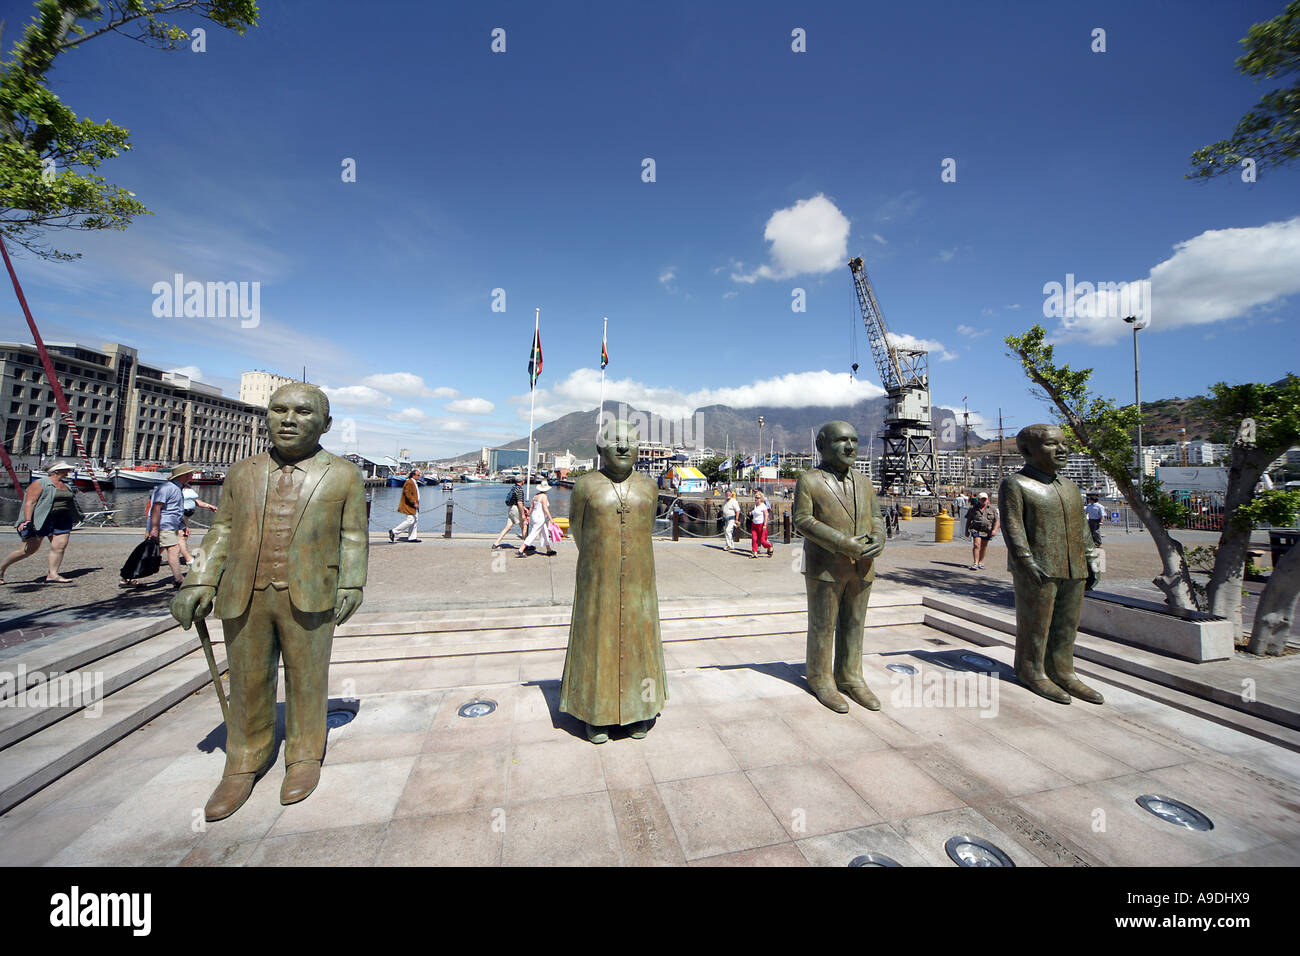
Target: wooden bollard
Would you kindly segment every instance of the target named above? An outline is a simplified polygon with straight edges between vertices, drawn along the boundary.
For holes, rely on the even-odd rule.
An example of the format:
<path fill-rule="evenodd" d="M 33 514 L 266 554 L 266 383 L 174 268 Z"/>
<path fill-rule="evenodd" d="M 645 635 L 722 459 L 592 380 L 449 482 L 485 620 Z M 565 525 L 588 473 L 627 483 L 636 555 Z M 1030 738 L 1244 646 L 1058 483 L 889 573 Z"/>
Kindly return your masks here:
<path fill-rule="evenodd" d="M 453 502 L 449 499 L 446 504 L 446 512 L 444 538 L 452 538 L 453 507 Z"/>

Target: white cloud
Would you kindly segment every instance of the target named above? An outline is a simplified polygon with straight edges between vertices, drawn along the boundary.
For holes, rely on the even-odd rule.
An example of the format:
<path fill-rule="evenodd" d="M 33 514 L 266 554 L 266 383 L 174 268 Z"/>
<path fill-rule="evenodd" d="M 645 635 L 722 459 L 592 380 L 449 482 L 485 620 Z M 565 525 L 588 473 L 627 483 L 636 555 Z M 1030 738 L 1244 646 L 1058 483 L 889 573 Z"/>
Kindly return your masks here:
<path fill-rule="evenodd" d="M 887 240 L 882 237 L 879 233 L 873 233 L 871 238 L 883 245 L 888 245 Z"/>
<path fill-rule="evenodd" d="M 446 410 L 455 414 L 483 415 L 490 414 L 496 406 L 492 402 L 482 398 L 474 397 L 451 402 L 444 406 Z"/>
<path fill-rule="evenodd" d="M 990 333 L 991 329 L 978 329 L 960 323 L 956 328 L 957 333 L 970 338 L 977 338 Z M 990 312 L 992 310 L 985 310 Z"/>
<path fill-rule="evenodd" d="M 734 272 L 731 277 L 734 281 L 752 283 L 759 279 L 786 279 L 805 274 L 825 274 L 847 263 L 847 242 L 851 223 L 831 201 L 820 193 L 811 198 L 797 201 L 793 206 L 776 210 L 765 225 L 764 239 L 772 244 L 769 253 L 771 262 L 747 275 L 740 271 Z"/>
<path fill-rule="evenodd" d="M 854 403 L 884 394 L 879 386 L 863 380 L 850 380 L 847 374 L 823 370 L 795 373 L 738 386 L 696 390 L 691 392 L 651 386 L 632 380 L 606 380 L 606 405 L 622 402 L 673 420 L 688 417 L 699 407 L 721 404 L 739 408 L 831 406 Z M 593 369 L 578 369 L 550 389 L 538 389 L 536 414 L 539 421 L 552 420 L 570 412 L 594 409 L 600 402 L 600 372 Z M 521 420 L 528 419 L 528 394 L 511 397 Z"/>
<path fill-rule="evenodd" d="M 951 260 L 955 255 L 957 248 L 956 247 L 946 250 L 939 250 L 938 257 L 939 261 L 947 262 Z"/>
<path fill-rule="evenodd" d="M 996 421 L 991 420 L 975 411 L 969 411 L 969 423 L 972 435 L 980 431 L 996 430 Z M 963 408 L 959 406 L 944 405 L 936 403 L 935 407 L 946 409 L 952 412 L 956 418 L 958 429 L 963 429 L 965 424 Z"/>
<path fill-rule="evenodd" d="M 924 198 L 913 190 L 908 190 L 885 202 L 877 212 L 876 217 L 885 222 L 903 222 L 912 218 L 924 203 Z"/>
<path fill-rule="evenodd" d="M 426 385 L 422 377 L 408 372 L 396 372 L 370 375 L 362 379 L 362 384 L 369 387 L 398 395 L 437 398 L 456 398 L 459 394 L 457 389 L 446 387 L 432 388 Z"/>
<path fill-rule="evenodd" d="M 191 365 L 174 368 L 166 370 L 172 373 L 188 377 L 192 381 L 203 381 L 203 374 L 200 368 Z"/>
<path fill-rule="evenodd" d="M 439 427 L 442 431 L 457 433 L 468 431 L 470 427 L 469 423 L 457 420 L 448 420 L 441 423 Z"/>
<path fill-rule="evenodd" d="M 390 414 L 385 417 L 389 420 L 395 422 L 412 423 L 422 423 L 428 420 L 429 416 L 423 410 L 412 407 L 407 407 L 399 412 Z"/>
<path fill-rule="evenodd" d="M 722 299 L 728 299 L 736 297 L 738 293 L 735 289 L 730 290 L 722 295 Z"/>
<path fill-rule="evenodd" d="M 334 388 L 322 386 L 323 390 L 329 398 L 332 405 L 352 407 L 361 406 L 388 406 L 392 404 L 392 398 L 373 388 L 365 385 L 356 385 Z"/>
<path fill-rule="evenodd" d="M 1169 330 L 1183 326 L 1208 324 L 1246 316 L 1252 310 L 1300 292 L 1300 216 L 1260 226 L 1210 230 L 1176 244 L 1172 255 L 1149 271 L 1151 316 L 1149 331 Z M 1080 337 L 1101 345 L 1128 336 L 1130 328 L 1117 313 L 1119 295 L 1095 292 L 1076 303 L 1076 316 L 1060 320 L 1060 329 L 1069 337 Z M 1076 283 L 1083 280 L 1110 281 L 1101 277 L 1076 277 Z M 1078 305 L 1086 301 L 1086 315 L 1080 315 Z"/>
<path fill-rule="evenodd" d="M 675 280 L 675 267 L 669 266 L 661 273 L 658 279 L 659 283 L 667 285 Z"/>
<path fill-rule="evenodd" d="M 940 360 L 947 361 L 958 358 L 957 354 L 950 351 L 940 342 L 936 340 L 925 339 L 904 333 L 889 332 L 888 335 L 891 342 L 895 347 L 907 349 L 917 349 L 924 350 L 933 355 L 937 355 Z"/>

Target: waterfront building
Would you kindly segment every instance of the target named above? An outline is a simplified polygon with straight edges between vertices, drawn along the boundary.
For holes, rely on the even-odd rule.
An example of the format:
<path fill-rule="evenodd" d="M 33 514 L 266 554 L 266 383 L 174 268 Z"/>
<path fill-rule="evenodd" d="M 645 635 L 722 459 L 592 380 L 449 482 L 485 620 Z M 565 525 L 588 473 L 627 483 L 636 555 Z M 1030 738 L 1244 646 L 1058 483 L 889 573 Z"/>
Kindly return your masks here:
<path fill-rule="evenodd" d="M 268 405 L 270 396 L 280 387 L 300 380 L 293 378 L 279 375 L 262 370 L 255 370 L 241 373 L 239 400 L 242 402 L 265 409 Z"/>
<path fill-rule="evenodd" d="M 45 344 L 89 457 L 98 462 L 116 461 L 129 466 L 149 462 L 164 464 L 184 460 L 205 468 L 226 467 L 269 446 L 263 409 L 224 396 L 219 389 L 140 362 L 136 348 L 108 342 L 98 350 L 71 343 L 50 342 Z M 21 343 L 0 343 L 0 429 L 6 446 L 17 457 L 73 457 L 77 451 L 70 432 L 63 424 L 35 347 Z"/>
<path fill-rule="evenodd" d="M 486 449 L 487 455 L 487 472 L 498 472 L 515 466 L 522 470 L 528 466 L 528 449 L 497 449 Z"/>

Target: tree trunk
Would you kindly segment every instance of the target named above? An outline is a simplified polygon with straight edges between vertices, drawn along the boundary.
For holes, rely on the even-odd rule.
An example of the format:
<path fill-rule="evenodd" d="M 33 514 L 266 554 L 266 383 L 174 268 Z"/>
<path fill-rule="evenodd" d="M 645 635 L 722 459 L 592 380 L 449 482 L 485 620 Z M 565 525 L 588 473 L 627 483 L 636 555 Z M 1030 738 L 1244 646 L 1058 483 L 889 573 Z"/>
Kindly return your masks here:
<path fill-rule="evenodd" d="M 1223 521 L 1210 580 L 1207 586 L 1207 602 L 1210 613 L 1234 623 L 1234 639 L 1242 638 L 1241 612 L 1244 565 L 1252 528 L 1238 530 L 1233 523 L 1236 510 L 1253 499 L 1255 486 L 1268 463 L 1263 450 L 1237 443 L 1232 446 L 1227 488 L 1225 493 Z"/>
<path fill-rule="evenodd" d="M 1274 656 L 1282 653 L 1292 622 L 1297 598 L 1300 594 L 1300 546 L 1293 546 L 1279 561 L 1275 566 L 1263 593 L 1255 615 L 1253 629 L 1247 652 Z"/>
<path fill-rule="evenodd" d="M 1133 511 L 1151 535 L 1156 545 L 1162 565 L 1162 573 L 1153 579 L 1152 583 L 1164 593 L 1166 602 L 1171 607 L 1188 610 L 1197 610 L 1198 606 L 1190 574 L 1184 558 L 1183 545 L 1171 536 L 1157 516 L 1153 513 L 1132 483 L 1125 475 L 1126 481 L 1117 481 L 1117 485 Z"/>

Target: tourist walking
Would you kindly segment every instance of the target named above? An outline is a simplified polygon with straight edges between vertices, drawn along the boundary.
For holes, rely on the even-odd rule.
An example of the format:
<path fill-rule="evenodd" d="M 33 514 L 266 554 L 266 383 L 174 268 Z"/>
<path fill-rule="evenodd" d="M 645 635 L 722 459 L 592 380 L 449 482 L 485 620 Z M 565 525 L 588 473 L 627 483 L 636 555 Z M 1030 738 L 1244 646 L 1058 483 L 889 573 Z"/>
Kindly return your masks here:
<path fill-rule="evenodd" d="M 184 500 L 183 489 L 192 479 L 195 469 L 187 464 L 181 464 L 173 467 L 169 480 L 155 488 L 150 499 L 146 537 L 156 538 L 173 575 L 173 589 L 179 589 L 184 579 L 184 573 L 181 569 L 180 539 L 184 523 Z"/>
<path fill-rule="evenodd" d="M 418 543 L 418 521 L 420 506 L 419 480 L 421 473 L 418 468 L 410 471 L 403 485 L 401 499 L 397 511 L 407 516 L 395 527 L 388 531 L 390 542 L 395 542 L 397 534 L 407 532 L 406 541 Z"/>
<path fill-rule="evenodd" d="M 988 494 L 980 491 L 975 504 L 966 513 L 965 534 L 972 539 L 972 561 L 971 570 L 982 570 L 989 540 L 996 534 L 999 528 L 998 512 L 991 506 Z"/>
<path fill-rule="evenodd" d="M 197 491 L 190 487 L 183 487 L 182 491 L 184 502 L 182 527 L 179 539 L 179 545 L 182 564 L 187 565 L 194 560 L 188 548 L 188 540 L 190 533 L 188 521 L 199 508 L 215 512 L 219 509 L 214 505 L 200 499 Z"/>
<path fill-rule="evenodd" d="M 503 547 L 502 542 L 505 537 L 513 527 L 518 526 L 520 539 L 527 535 L 527 514 L 525 504 L 525 486 L 523 477 L 519 476 L 515 480 L 506 498 L 507 514 L 507 523 L 492 546 L 492 550 L 497 550 Z"/>
<path fill-rule="evenodd" d="M 724 521 L 724 546 L 726 551 L 735 551 L 735 543 L 734 539 L 736 526 L 741 513 L 741 507 L 733 492 L 729 490 L 726 493 L 726 500 L 722 510 L 722 514 Z"/>
<path fill-rule="evenodd" d="M 1095 545 L 1101 548 L 1101 537 L 1100 528 L 1105 516 L 1105 511 L 1099 501 L 1099 496 L 1095 494 L 1088 494 L 1087 499 L 1087 504 L 1085 508 L 1085 514 L 1088 522 L 1089 530 Z"/>
<path fill-rule="evenodd" d="M 771 509 L 765 498 L 764 493 L 758 490 L 755 494 L 755 504 L 750 514 L 751 522 L 751 537 L 752 557 L 757 559 L 759 547 L 765 548 L 768 556 L 772 557 L 773 549 L 769 542 L 768 535 L 768 529 Z"/>
<path fill-rule="evenodd" d="M 74 584 L 71 580 L 62 576 L 59 571 L 66 552 L 73 526 L 81 520 L 82 515 L 77 505 L 72 484 L 76 466 L 61 461 L 47 470 L 47 476 L 32 481 L 26 490 L 22 503 L 22 518 L 15 527 L 24 544 L 8 555 L 0 566 L 0 585 L 5 585 L 4 574 L 12 565 L 32 555 L 39 549 L 42 538 L 49 537 L 48 571 L 44 582 L 55 584 Z"/>
<path fill-rule="evenodd" d="M 552 546 L 549 528 L 552 518 L 549 508 L 549 501 L 547 493 L 552 488 L 544 478 L 532 500 L 532 510 L 530 522 L 532 528 L 524 542 L 518 557 L 527 557 L 530 551 L 535 551 L 534 541 L 539 539 L 545 543 L 547 556 L 555 555 L 556 551 Z"/>

